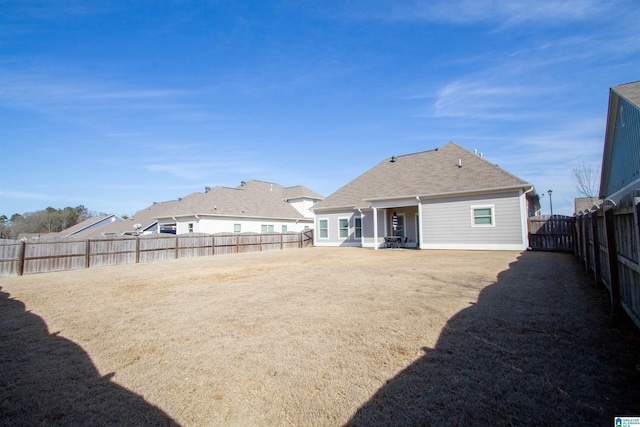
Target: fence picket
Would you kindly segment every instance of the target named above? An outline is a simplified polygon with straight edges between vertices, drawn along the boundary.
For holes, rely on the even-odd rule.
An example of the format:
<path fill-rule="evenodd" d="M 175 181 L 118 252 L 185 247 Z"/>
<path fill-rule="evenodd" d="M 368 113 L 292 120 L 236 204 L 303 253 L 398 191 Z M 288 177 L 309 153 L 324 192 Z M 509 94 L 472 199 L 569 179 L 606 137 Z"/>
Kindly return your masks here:
<path fill-rule="evenodd" d="M 43 272 L 157 261 L 169 259 L 259 251 L 280 250 L 310 246 L 313 241 L 313 230 L 305 230 L 299 233 L 273 233 L 263 234 L 235 234 L 225 233 L 212 235 L 200 234 L 177 235 L 168 237 L 155 235 L 147 236 L 78 240 L 19 241 L 0 241 L 0 277 L 14 274 L 21 275 Z"/>

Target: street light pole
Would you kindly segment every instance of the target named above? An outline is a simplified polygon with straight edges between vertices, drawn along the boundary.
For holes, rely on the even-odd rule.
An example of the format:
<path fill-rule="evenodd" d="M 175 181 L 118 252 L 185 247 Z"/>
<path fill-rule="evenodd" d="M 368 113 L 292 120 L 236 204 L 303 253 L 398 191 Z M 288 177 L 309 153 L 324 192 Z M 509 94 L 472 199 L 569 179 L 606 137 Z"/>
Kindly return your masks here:
<path fill-rule="evenodd" d="M 548 193 L 549 197 L 550 205 L 550 210 L 551 216 L 553 216 L 553 212 L 552 197 L 552 191 L 550 188 L 547 193 Z"/>

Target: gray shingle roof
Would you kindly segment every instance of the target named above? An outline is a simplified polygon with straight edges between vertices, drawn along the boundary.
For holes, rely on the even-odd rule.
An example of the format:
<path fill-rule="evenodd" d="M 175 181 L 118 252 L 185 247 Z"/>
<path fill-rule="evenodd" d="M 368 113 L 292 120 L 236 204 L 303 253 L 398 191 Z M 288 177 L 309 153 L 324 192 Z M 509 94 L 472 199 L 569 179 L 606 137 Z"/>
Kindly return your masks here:
<path fill-rule="evenodd" d="M 386 159 L 332 194 L 315 206 L 314 210 L 330 209 L 344 207 L 355 208 L 366 208 L 371 206 L 371 200 L 375 199 L 426 196 L 469 191 L 474 192 L 487 191 L 494 189 L 532 186 L 526 182 L 453 142 L 449 143 L 439 149 L 400 156 Z M 457 167 L 460 159 L 461 167 Z"/>
<path fill-rule="evenodd" d="M 613 90 L 626 99 L 640 108 L 640 81 L 628 83 L 613 87 L 612 90 Z"/>
<path fill-rule="evenodd" d="M 306 195 L 311 198 L 322 198 L 316 193 L 301 186 L 285 188 L 278 184 L 252 180 L 235 188 L 221 187 L 215 187 L 204 193 L 193 193 L 183 198 L 169 210 L 164 213 L 168 216 L 217 215 L 244 217 L 279 218 L 296 219 L 306 219 L 303 215 L 284 200 L 296 196 Z"/>
<path fill-rule="evenodd" d="M 51 236 L 75 236 L 82 233 L 84 229 L 90 229 L 93 225 L 97 228 L 101 228 L 103 226 L 97 226 L 95 225 L 105 220 L 105 224 L 110 223 L 106 221 L 110 219 L 119 220 L 118 216 L 114 214 L 105 214 L 98 216 L 89 218 L 81 222 L 58 233 L 50 233 Z"/>

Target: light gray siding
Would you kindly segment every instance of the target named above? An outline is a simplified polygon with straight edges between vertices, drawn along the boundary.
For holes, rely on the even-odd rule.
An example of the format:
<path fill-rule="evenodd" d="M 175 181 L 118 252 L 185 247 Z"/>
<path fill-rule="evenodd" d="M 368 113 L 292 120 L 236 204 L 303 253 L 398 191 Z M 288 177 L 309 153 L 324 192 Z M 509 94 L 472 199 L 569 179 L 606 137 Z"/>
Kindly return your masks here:
<path fill-rule="evenodd" d="M 316 215 L 316 230 L 314 234 L 315 246 L 361 246 L 361 239 L 355 237 L 355 218 L 360 217 L 360 213 L 356 210 L 350 210 L 346 211 L 337 211 L 326 213 L 318 212 Z M 348 237 L 340 237 L 340 219 L 348 219 Z M 328 238 L 321 238 L 319 225 L 321 220 L 328 220 Z M 369 214 L 370 217 L 373 215 Z"/>
<path fill-rule="evenodd" d="M 521 197 L 519 192 L 514 191 L 506 193 L 468 196 L 442 199 L 429 199 L 423 201 L 422 217 L 423 248 L 432 249 L 508 249 L 521 250 L 527 247 L 523 240 L 522 215 L 526 214 L 521 212 Z M 483 207 L 492 206 L 494 215 L 494 224 L 490 226 L 473 226 L 473 207 Z"/>

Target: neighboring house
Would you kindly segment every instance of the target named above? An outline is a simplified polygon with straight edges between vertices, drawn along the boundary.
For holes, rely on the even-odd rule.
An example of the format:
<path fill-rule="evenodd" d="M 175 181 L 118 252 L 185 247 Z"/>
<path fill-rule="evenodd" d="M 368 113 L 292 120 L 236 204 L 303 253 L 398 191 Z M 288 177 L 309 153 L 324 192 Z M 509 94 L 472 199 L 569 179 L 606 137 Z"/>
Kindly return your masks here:
<path fill-rule="evenodd" d="M 425 249 L 470 249 L 523 250 L 528 247 L 527 217 L 534 215 L 540 202 L 533 186 L 451 141 L 440 149 L 388 158 L 349 183 L 317 204 L 313 209 L 316 215 L 315 246 L 353 246 L 378 248 L 383 246 L 385 236 L 398 235 L 407 238 L 407 246 Z M 393 228 L 394 216 L 398 225 Z"/>
<path fill-rule="evenodd" d="M 605 136 L 599 198 L 608 199 L 616 203 L 626 194 L 634 190 L 640 189 L 640 81 L 610 88 L 610 93 Z"/>
<path fill-rule="evenodd" d="M 574 215 L 577 215 L 595 210 L 602 204 L 602 200 L 596 197 L 581 197 L 574 199 Z"/>
<path fill-rule="evenodd" d="M 106 215 L 89 219 L 56 235 L 70 237 L 77 239 L 85 239 L 116 236 L 149 234 L 158 232 L 158 223 L 155 217 L 171 207 L 178 200 L 165 202 L 155 203 L 149 207 L 138 212 L 131 217 L 125 219 L 117 215 Z M 165 232 L 171 232 L 171 230 L 162 230 Z"/>
<path fill-rule="evenodd" d="M 253 232 L 259 233 L 270 232 L 298 232 L 314 226 L 313 213 L 310 208 L 324 198 L 304 186 L 286 187 L 273 183 L 251 180 L 233 188 L 221 187 L 207 188 L 204 193 L 194 193 L 181 199 L 162 214 L 157 216 L 159 230 L 173 228 L 177 234 L 191 233 L 195 232 L 206 233 L 232 232 L 236 233 Z"/>
<path fill-rule="evenodd" d="M 129 236 L 144 235 L 158 233 L 171 233 L 175 234 L 175 228 L 160 229 L 156 217 L 163 214 L 171 209 L 178 204 L 178 200 L 172 200 L 163 202 L 155 202 L 150 206 L 135 213 L 134 215 L 119 222 L 114 222 L 106 225 L 95 232 L 94 235 L 86 237 Z"/>
<path fill-rule="evenodd" d="M 81 222 L 58 233 L 49 233 L 48 237 L 61 237 L 84 238 L 90 235 L 92 236 L 100 233 L 100 229 L 110 224 L 124 221 L 121 216 L 113 214 L 107 214 L 89 218 Z"/>

